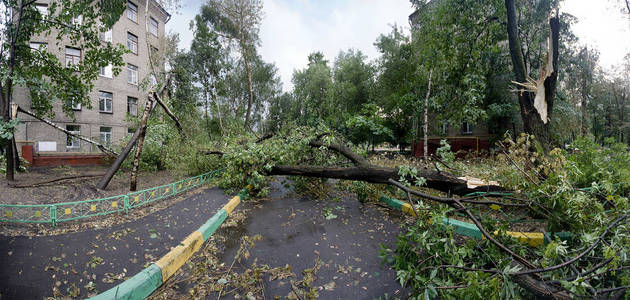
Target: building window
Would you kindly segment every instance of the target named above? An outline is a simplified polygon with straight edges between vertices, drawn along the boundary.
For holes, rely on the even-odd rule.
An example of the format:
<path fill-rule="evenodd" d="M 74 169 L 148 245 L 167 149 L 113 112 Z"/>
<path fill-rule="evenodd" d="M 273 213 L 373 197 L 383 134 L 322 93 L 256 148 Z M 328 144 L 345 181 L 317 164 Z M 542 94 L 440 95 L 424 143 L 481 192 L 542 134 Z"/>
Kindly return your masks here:
<path fill-rule="evenodd" d="M 133 3 L 128 1 L 127 4 L 127 18 L 137 23 L 137 18 L 138 6 Z"/>
<path fill-rule="evenodd" d="M 134 65 L 130 64 L 127 64 L 127 71 L 128 83 L 136 85 L 138 84 L 138 67 Z"/>
<path fill-rule="evenodd" d="M 74 110 L 80 111 L 82 107 L 81 104 L 82 103 L 72 103 L 71 108 Z"/>
<path fill-rule="evenodd" d="M 48 5 L 46 4 L 42 4 L 39 3 L 35 4 L 35 7 L 39 12 L 42 16 L 47 16 L 48 14 Z"/>
<path fill-rule="evenodd" d="M 127 135 L 133 135 L 135 133 L 136 129 L 137 128 L 132 127 L 128 127 L 127 130 Z"/>
<path fill-rule="evenodd" d="M 80 139 L 77 138 L 70 135 L 67 135 L 67 148 L 80 148 Z M 79 135 L 80 133 L 80 126 L 78 125 L 66 125 L 66 130 L 72 134 Z"/>
<path fill-rule="evenodd" d="M 81 50 L 76 48 L 66 47 L 66 52 L 65 57 L 66 67 L 68 67 L 79 64 L 81 60 Z"/>
<path fill-rule="evenodd" d="M 441 134 L 443 135 L 447 135 L 448 133 L 449 126 L 448 122 L 442 122 L 441 129 Z"/>
<path fill-rule="evenodd" d="M 113 97 L 112 93 L 108 92 L 100 91 L 99 94 L 99 111 L 105 113 L 112 113 L 112 103 Z"/>
<path fill-rule="evenodd" d="M 149 22 L 149 29 L 150 33 L 157 37 L 158 35 L 159 23 L 154 18 L 150 17 Z"/>
<path fill-rule="evenodd" d="M 133 116 L 137 116 L 137 98 L 132 97 L 128 97 L 127 100 L 127 113 Z"/>
<path fill-rule="evenodd" d="M 112 141 L 112 128 L 110 127 L 100 127 L 100 140 L 101 144 L 110 146 Z"/>
<path fill-rule="evenodd" d="M 111 78 L 113 77 L 112 65 L 110 64 L 104 67 L 101 67 L 99 71 L 99 75 L 104 77 Z"/>
<path fill-rule="evenodd" d="M 472 134 L 472 126 L 469 122 L 465 121 L 464 121 L 462 125 L 462 133 L 465 134 Z"/>
<path fill-rule="evenodd" d="M 138 54 L 138 37 L 133 34 L 128 32 L 127 37 L 127 46 L 130 51 L 135 54 Z"/>
<path fill-rule="evenodd" d="M 47 48 L 47 43 L 37 42 L 30 42 L 29 47 L 33 50 L 46 50 Z"/>
<path fill-rule="evenodd" d="M 112 30 L 111 28 L 103 32 L 103 38 L 102 36 L 103 41 L 107 42 L 111 42 L 113 41 L 112 34 Z"/>

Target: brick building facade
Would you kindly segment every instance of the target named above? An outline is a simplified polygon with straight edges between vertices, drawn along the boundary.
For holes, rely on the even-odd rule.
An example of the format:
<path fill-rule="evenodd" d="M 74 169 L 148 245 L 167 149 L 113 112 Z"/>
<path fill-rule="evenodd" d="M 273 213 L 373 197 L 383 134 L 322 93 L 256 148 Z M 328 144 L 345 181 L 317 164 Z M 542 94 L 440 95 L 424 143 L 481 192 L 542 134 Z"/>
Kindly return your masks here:
<path fill-rule="evenodd" d="M 111 30 L 101 35 L 101 41 L 125 45 L 131 52 L 123 55 L 124 64 L 121 71 L 117 76 L 113 76 L 111 67 L 102 68 L 89 96 L 92 108 L 74 106 L 74 120 L 63 113 L 61 103 L 57 102 L 52 105 L 55 117 L 52 121 L 69 131 L 75 132 L 102 143 L 115 144 L 129 133 L 131 124 L 127 121 L 129 116 L 133 117 L 141 113 L 147 94 L 141 87 L 141 82 L 149 79 L 150 72 L 149 51 L 160 51 L 164 49 L 165 37 L 165 25 L 171 16 L 154 0 L 149 0 L 148 17 L 145 18 L 147 0 L 127 1 L 127 7 L 118 21 Z M 89 143 L 72 138 L 60 131 L 31 117 L 19 114 L 20 124 L 15 136 L 18 149 L 23 145 L 32 145 L 36 154 L 101 153 L 96 147 Z M 60 43 L 57 47 L 55 37 L 35 36 L 31 38 L 31 47 L 47 47 L 49 52 L 54 53 L 62 62 L 71 63 L 82 58 L 81 49 L 74 48 L 73 45 Z M 31 108 L 30 92 L 24 87 L 15 87 L 13 100 L 22 107 Z M 37 0 L 38 9 L 46 11 L 49 1 Z"/>

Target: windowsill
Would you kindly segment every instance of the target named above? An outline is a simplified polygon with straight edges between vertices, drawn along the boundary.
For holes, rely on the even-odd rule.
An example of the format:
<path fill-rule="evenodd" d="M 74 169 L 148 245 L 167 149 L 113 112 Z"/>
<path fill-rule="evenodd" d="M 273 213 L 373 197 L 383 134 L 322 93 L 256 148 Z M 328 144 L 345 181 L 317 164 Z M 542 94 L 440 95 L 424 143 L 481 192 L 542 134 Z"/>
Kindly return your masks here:
<path fill-rule="evenodd" d="M 99 73 L 99 77 L 101 77 L 111 79 L 113 78 L 113 76 L 109 77 L 111 76 L 101 75 Z"/>
<path fill-rule="evenodd" d="M 134 83 L 128 82 L 129 85 L 132 85 L 137 87 L 138 85 L 138 83 Z"/>
<path fill-rule="evenodd" d="M 136 23 L 134 24 L 138 24 L 137 20 L 137 16 L 135 21 L 132 19 L 128 17 L 127 16 L 128 21 L 129 19 L 130 21 Z"/>
<path fill-rule="evenodd" d="M 112 112 L 103 111 L 99 111 L 99 113 L 104 114 L 113 114 L 113 110 Z"/>

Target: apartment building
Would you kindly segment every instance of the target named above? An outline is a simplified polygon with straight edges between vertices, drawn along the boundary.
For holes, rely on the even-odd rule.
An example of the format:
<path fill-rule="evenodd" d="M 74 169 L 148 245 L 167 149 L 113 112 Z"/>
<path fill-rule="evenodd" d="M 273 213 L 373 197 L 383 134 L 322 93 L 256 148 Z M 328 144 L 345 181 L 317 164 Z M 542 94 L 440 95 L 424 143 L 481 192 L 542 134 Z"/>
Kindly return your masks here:
<path fill-rule="evenodd" d="M 74 111 L 74 119 L 66 116 L 62 110 L 61 103 L 55 103 L 53 109 L 55 117 L 52 121 L 67 130 L 110 145 L 117 143 L 132 130 L 129 118 L 142 113 L 142 108 L 148 94 L 141 88 L 141 81 L 149 78 L 150 72 L 149 51 L 161 51 L 164 46 L 165 25 L 171 16 L 154 0 L 132 0 L 127 2 L 126 10 L 112 29 L 101 35 L 101 41 L 122 44 L 131 51 L 123 56 L 125 64 L 118 76 L 114 76 L 111 67 L 101 68 L 99 77 L 94 82 L 94 88 L 90 94 L 91 109 L 78 105 L 71 107 Z M 20 124 L 15 135 L 19 150 L 22 145 L 32 145 L 35 153 L 39 155 L 69 155 L 101 152 L 91 144 L 72 137 L 36 119 L 20 114 Z M 67 64 L 78 63 L 83 57 L 82 50 L 74 47 L 70 44 L 57 46 L 54 37 L 34 36 L 31 41 L 31 48 L 45 47 Z M 32 104 L 27 88 L 17 87 L 14 92 L 14 101 L 22 107 L 30 108 Z M 37 7 L 43 13 L 47 12 L 49 1 L 37 0 Z M 147 1 L 149 1 L 148 15 L 145 19 Z"/>

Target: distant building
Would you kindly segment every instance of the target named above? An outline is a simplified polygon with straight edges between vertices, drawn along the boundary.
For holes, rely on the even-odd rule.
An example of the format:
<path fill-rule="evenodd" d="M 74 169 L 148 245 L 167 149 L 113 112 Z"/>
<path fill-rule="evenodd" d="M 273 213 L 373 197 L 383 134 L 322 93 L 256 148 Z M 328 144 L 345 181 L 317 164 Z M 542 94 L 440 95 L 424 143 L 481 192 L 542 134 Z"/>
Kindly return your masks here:
<path fill-rule="evenodd" d="M 428 118 L 429 122 L 428 143 L 428 149 L 429 155 L 435 154 L 436 149 L 440 147 L 440 141 L 446 139 L 449 143 L 453 152 L 462 151 L 480 153 L 489 150 L 489 141 L 492 136 L 486 123 L 480 122 L 473 124 L 463 120 L 460 124 L 451 124 L 444 122 L 439 122 L 435 115 L 429 114 Z M 424 156 L 424 146 L 423 134 L 419 134 L 416 141 L 412 141 L 412 153 L 416 156 Z M 408 18 L 411 28 L 420 28 L 422 25 L 419 19 L 420 10 L 415 10 Z M 427 3 L 423 8 L 430 9 L 437 1 L 434 0 Z"/>
<path fill-rule="evenodd" d="M 100 69 L 100 77 L 94 81 L 94 88 L 90 94 L 91 110 L 79 105 L 73 106 L 75 120 L 64 115 L 60 102 L 55 103 L 53 109 L 56 117 L 52 121 L 67 130 L 110 145 L 126 136 L 132 130 L 126 116 L 137 116 L 148 95 L 139 88 L 139 83 L 150 75 L 149 51 L 161 51 L 164 47 L 165 25 L 171 16 L 154 0 L 150 0 L 147 20 L 145 25 L 146 0 L 127 1 L 127 7 L 117 23 L 107 32 L 100 36 L 103 43 L 110 42 L 125 45 L 131 52 L 122 56 L 125 63 L 119 76 L 113 76 L 111 66 Z M 97 147 L 68 135 L 22 113 L 19 117 L 21 122 L 15 136 L 19 149 L 21 145 L 33 145 L 36 155 L 57 154 L 100 153 Z M 31 38 L 31 48 L 45 47 L 67 64 L 78 63 L 83 57 L 82 49 L 75 48 L 72 44 L 56 44 L 56 39 L 52 36 L 35 36 Z M 32 103 L 28 89 L 24 87 L 16 87 L 14 93 L 14 102 L 23 107 L 31 109 Z M 46 14 L 50 1 L 38 0 L 36 6 Z"/>

